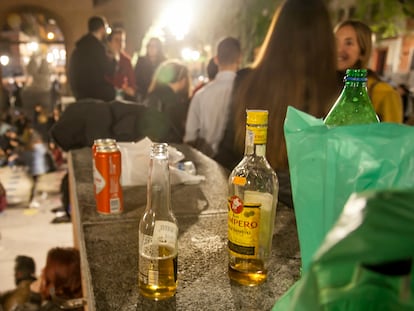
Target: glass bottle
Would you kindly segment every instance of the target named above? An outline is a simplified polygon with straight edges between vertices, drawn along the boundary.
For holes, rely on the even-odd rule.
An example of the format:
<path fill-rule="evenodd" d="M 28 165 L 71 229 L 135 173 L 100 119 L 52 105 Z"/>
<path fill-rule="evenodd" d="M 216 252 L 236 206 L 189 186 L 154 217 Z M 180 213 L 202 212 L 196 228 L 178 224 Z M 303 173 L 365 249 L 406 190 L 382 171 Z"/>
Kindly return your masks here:
<path fill-rule="evenodd" d="M 379 121 L 367 92 L 367 69 L 348 69 L 346 72 L 345 85 L 340 95 L 326 117 L 324 121 L 325 124 L 331 126 L 358 124 L 378 123 Z"/>
<path fill-rule="evenodd" d="M 147 190 L 147 205 L 139 225 L 139 291 L 142 296 L 155 300 L 160 300 L 169 298 L 175 295 L 177 286 L 177 264 L 178 242 L 178 229 L 177 222 L 171 207 L 171 203 L 170 176 L 168 162 L 168 145 L 164 143 L 153 143 L 151 152 Z"/>
<path fill-rule="evenodd" d="M 268 263 L 271 252 L 272 240 L 278 194 L 278 179 L 276 174 L 269 164 L 265 156 L 266 152 L 267 128 L 268 110 L 247 110 L 245 150 L 244 157 L 232 172 L 229 178 L 228 221 L 229 278 L 242 285 L 254 286 L 263 283 L 267 277 Z"/>

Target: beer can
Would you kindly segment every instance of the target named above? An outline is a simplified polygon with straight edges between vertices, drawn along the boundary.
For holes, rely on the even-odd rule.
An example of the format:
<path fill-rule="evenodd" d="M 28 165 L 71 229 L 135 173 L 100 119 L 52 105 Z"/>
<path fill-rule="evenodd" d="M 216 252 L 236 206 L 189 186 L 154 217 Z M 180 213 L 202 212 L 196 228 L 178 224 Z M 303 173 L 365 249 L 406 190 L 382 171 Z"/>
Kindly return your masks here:
<path fill-rule="evenodd" d="M 123 197 L 121 181 L 121 173 L 122 169 L 121 164 L 121 154 L 116 144 L 110 145 L 97 145 L 94 160 L 94 184 L 97 213 L 108 215 L 121 213 L 123 210 Z"/>
<path fill-rule="evenodd" d="M 98 138 L 100 139 L 95 139 L 93 144 L 92 147 L 92 158 L 93 176 L 94 181 L 96 177 L 95 175 L 96 171 L 95 166 L 96 168 L 95 160 L 97 147 L 99 146 L 112 145 L 116 145 L 116 140 L 111 138 Z M 96 187 L 94 183 L 94 193 L 96 193 Z"/>

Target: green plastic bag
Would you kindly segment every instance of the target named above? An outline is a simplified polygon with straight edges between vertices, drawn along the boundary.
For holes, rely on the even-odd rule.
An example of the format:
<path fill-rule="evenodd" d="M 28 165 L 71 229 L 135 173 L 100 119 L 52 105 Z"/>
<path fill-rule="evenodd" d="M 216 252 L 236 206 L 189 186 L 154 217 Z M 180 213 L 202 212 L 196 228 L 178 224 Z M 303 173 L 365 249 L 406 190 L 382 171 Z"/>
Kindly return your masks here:
<path fill-rule="evenodd" d="M 298 230 L 302 262 L 302 272 L 306 271 L 311 261 L 312 257 L 339 216 L 346 201 L 352 193 L 368 190 L 402 189 L 414 187 L 414 127 L 399 124 L 387 123 L 343 126 L 331 128 L 326 127 L 322 120 L 315 118 L 292 107 L 288 107 L 284 128 L 287 147 L 292 189 L 292 193 Z"/>
<path fill-rule="evenodd" d="M 394 310 L 403 311 L 414 310 L 414 281 L 412 269 L 398 275 L 388 275 L 373 271 L 371 266 L 390 262 L 394 262 L 408 259 L 412 262 L 414 255 L 414 188 L 405 190 L 371 191 L 351 195 L 338 221 L 332 230 L 328 233 L 324 242 L 315 255 L 309 269 L 303 275 L 301 279 L 290 288 L 288 292 L 278 300 L 272 310 L 277 311 L 389 311 Z"/>

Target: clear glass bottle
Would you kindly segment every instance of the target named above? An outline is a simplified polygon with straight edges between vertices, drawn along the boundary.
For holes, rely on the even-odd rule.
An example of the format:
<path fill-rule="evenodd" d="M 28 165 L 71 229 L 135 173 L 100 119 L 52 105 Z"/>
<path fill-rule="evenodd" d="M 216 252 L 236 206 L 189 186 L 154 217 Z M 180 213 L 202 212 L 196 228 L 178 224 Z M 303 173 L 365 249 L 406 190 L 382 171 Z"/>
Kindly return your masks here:
<path fill-rule="evenodd" d="M 324 121 L 325 124 L 331 126 L 335 126 L 357 124 L 378 123 L 379 121 L 368 94 L 367 89 L 367 69 L 348 69 L 346 72 L 345 85 L 340 95 L 326 117 Z"/>
<path fill-rule="evenodd" d="M 229 178 L 228 244 L 229 256 L 229 276 L 231 280 L 243 285 L 254 286 L 262 283 L 267 279 L 268 261 L 271 254 L 272 239 L 275 219 L 278 194 L 278 180 L 276 174 L 269 164 L 265 156 L 266 151 L 268 110 L 247 110 L 246 137 L 244 158 L 234 169 Z"/>
<path fill-rule="evenodd" d="M 139 291 L 142 296 L 155 300 L 160 300 L 169 298 L 175 295 L 177 286 L 177 265 L 178 243 L 178 227 L 177 222 L 171 207 L 171 203 L 170 176 L 168 162 L 168 145 L 164 143 L 155 143 L 152 145 L 147 190 L 147 205 L 139 225 Z"/>

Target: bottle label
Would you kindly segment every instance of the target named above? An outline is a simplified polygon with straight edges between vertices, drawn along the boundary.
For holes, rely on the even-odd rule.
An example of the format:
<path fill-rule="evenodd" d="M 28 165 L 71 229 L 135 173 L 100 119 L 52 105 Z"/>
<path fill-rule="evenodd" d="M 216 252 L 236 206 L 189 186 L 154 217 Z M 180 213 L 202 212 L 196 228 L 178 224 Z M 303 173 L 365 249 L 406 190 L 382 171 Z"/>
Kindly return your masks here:
<path fill-rule="evenodd" d="M 228 245 L 231 255 L 241 258 L 260 258 L 259 249 L 267 249 L 273 234 L 272 205 L 273 197 L 270 193 L 266 193 L 255 191 L 246 190 L 244 193 L 244 202 L 239 196 L 233 196 L 229 198 L 228 229 Z"/>
<path fill-rule="evenodd" d="M 267 138 L 267 127 L 264 126 L 264 127 L 253 126 L 247 125 L 247 132 L 249 132 L 253 133 L 253 136 L 254 144 L 266 144 Z"/>
<path fill-rule="evenodd" d="M 172 222 L 166 221 L 157 220 L 155 222 L 153 236 L 153 240 L 155 244 L 166 245 L 172 247 L 170 248 L 175 248 L 176 243 L 178 234 L 178 228 L 176 224 Z"/>
<path fill-rule="evenodd" d="M 232 183 L 235 185 L 242 186 L 246 186 L 244 185 L 248 182 L 247 181 L 246 177 L 242 176 L 234 176 L 232 180 Z"/>
<path fill-rule="evenodd" d="M 230 252 L 232 255 L 244 258 L 254 258 L 257 256 L 259 247 L 259 229 L 261 208 L 261 203 L 257 201 L 246 200 L 246 195 L 244 203 L 238 196 L 233 196 L 229 198 L 228 227 L 228 245 Z"/>

